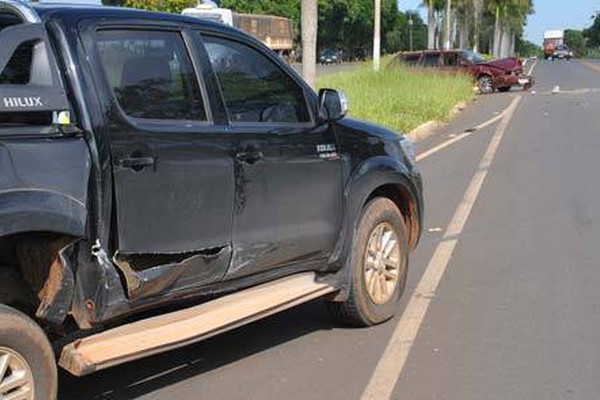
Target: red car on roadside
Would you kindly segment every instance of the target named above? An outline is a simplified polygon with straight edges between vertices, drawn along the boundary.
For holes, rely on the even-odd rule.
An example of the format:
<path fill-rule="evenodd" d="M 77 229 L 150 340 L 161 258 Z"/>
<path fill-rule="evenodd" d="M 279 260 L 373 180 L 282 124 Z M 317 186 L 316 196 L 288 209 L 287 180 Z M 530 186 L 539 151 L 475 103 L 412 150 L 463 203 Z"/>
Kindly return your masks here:
<path fill-rule="evenodd" d="M 487 61 L 478 53 L 467 50 L 428 50 L 402 53 L 397 56 L 397 61 L 414 67 L 437 68 L 443 71 L 464 72 L 474 77 L 481 93 L 492 93 L 496 90 L 503 92 L 509 91 L 512 86 L 519 86 L 528 89 L 533 85 L 534 81 L 531 76 L 524 74 L 522 61 L 513 57 Z"/>

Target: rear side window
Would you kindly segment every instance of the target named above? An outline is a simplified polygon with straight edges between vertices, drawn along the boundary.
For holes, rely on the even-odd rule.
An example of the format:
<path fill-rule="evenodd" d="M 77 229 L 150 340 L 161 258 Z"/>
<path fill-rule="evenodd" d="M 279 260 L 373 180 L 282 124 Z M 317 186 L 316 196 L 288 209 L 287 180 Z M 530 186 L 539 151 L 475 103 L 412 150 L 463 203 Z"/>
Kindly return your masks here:
<path fill-rule="evenodd" d="M 446 53 L 442 56 L 444 57 L 444 66 L 457 66 L 459 63 L 459 57 L 458 53 Z"/>
<path fill-rule="evenodd" d="M 402 62 L 410 66 L 416 66 L 418 63 L 420 56 L 420 54 L 407 54 L 402 58 Z"/>
<path fill-rule="evenodd" d="M 212 65 L 220 84 L 226 106 L 232 123 L 305 123 L 311 120 L 303 90 L 295 81 L 268 58 L 258 51 L 246 45 L 237 42 L 219 38 L 209 37 L 204 37 L 203 40 Z"/>
<path fill-rule="evenodd" d="M 440 53 L 425 53 L 424 55 L 422 65 L 428 67 L 438 67 L 440 63 Z"/>
<path fill-rule="evenodd" d="M 207 116 L 199 82 L 195 74 L 190 57 L 180 34 L 176 32 L 148 31 L 107 30 L 98 32 L 97 45 L 107 80 L 120 106 L 127 115 L 138 119 L 207 121 Z"/>

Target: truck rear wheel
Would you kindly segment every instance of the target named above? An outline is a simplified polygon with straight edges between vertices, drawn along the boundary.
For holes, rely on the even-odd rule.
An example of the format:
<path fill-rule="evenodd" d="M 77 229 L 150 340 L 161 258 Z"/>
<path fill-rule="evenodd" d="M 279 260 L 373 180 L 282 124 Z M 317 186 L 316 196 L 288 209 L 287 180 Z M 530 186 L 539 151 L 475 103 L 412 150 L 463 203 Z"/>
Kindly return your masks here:
<path fill-rule="evenodd" d="M 331 313 L 338 321 L 357 326 L 372 326 L 388 320 L 394 316 L 398 308 L 398 304 L 405 287 L 408 267 L 408 244 L 406 230 L 403 218 L 395 203 L 386 198 L 376 198 L 368 203 L 364 210 L 357 230 L 348 273 L 349 296 L 345 302 L 327 302 L 328 307 Z"/>
<path fill-rule="evenodd" d="M 0 304 L 0 399 L 36 400 L 55 400 L 57 395 L 57 372 L 55 360 L 51 345 L 42 329 L 33 321 L 25 315 L 14 309 Z"/>

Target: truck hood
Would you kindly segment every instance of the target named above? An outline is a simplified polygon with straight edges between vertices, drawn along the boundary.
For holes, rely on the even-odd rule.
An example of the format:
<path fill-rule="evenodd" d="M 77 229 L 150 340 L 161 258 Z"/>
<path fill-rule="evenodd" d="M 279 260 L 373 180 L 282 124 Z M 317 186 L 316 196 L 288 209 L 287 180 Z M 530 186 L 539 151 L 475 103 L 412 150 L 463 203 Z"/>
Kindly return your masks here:
<path fill-rule="evenodd" d="M 499 68 L 506 71 L 519 70 L 522 68 L 522 64 L 520 60 L 514 57 L 504 58 L 491 61 L 483 64 L 484 65 L 493 66 L 491 67 Z"/>

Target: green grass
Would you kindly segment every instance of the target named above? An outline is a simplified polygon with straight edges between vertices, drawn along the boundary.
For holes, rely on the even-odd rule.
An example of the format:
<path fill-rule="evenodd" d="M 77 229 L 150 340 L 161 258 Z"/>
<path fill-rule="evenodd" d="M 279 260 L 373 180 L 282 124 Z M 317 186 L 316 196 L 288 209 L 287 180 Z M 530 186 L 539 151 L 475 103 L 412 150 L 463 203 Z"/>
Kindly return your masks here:
<path fill-rule="evenodd" d="M 388 69 L 383 62 L 380 73 L 373 72 L 370 66 L 363 66 L 355 71 L 325 76 L 318 79 L 317 85 L 321 88 L 332 88 L 344 91 L 348 97 L 350 108 L 349 116 L 374 122 L 400 132 L 405 133 L 430 120 L 443 121 L 447 119 L 450 111 L 457 103 L 473 98 L 473 84 L 471 78 L 461 75 L 440 74 L 430 70 L 422 70 L 412 69 L 400 66 Z"/>

